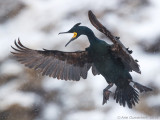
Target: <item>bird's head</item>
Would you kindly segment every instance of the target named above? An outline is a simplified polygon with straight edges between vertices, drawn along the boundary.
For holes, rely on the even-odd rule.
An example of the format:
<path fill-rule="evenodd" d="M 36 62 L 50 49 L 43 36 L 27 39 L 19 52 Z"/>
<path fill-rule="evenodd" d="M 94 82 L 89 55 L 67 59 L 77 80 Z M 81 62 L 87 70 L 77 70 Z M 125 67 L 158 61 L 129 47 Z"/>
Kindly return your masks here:
<path fill-rule="evenodd" d="M 82 23 L 78 23 L 74 25 L 69 31 L 65 32 L 60 32 L 59 34 L 72 33 L 74 34 L 70 41 L 65 45 L 65 47 L 71 42 L 78 38 L 82 33 L 82 26 L 78 26 Z"/>

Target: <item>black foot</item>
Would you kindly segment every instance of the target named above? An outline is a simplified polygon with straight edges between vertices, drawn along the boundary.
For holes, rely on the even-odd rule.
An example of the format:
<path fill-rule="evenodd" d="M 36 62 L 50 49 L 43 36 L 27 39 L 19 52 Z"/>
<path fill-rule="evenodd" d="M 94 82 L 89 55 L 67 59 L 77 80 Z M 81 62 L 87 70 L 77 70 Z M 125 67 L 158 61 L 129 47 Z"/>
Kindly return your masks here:
<path fill-rule="evenodd" d="M 137 88 L 140 92 L 145 92 L 152 91 L 152 89 L 142 85 L 136 82 L 135 81 L 133 87 Z"/>
<path fill-rule="evenodd" d="M 109 96 L 111 92 L 111 91 L 104 89 L 103 92 L 103 100 L 102 104 L 103 106 L 106 102 L 107 104 L 108 99 L 109 101 Z"/>

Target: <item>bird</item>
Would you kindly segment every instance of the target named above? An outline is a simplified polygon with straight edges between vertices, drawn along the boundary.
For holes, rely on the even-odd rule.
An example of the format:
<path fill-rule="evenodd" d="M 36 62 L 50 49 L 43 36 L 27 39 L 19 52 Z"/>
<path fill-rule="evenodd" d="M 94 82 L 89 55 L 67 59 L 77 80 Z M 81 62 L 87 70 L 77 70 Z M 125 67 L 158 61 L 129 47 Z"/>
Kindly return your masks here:
<path fill-rule="evenodd" d="M 27 47 L 23 45 L 19 39 L 15 43 L 16 48 L 11 46 L 14 50 L 14 52 L 10 52 L 17 58 L 17 60 L 21 63 L 27 67 L 32 69 L 37 70 L 44 75 L 55 78 L 63 80 L 69 80 L 78 81 L 82 78 L 86 80 L 89 69 L 91 69 L 93 75 L 102 75 L 105 79 L 108 85 L 103 90 L 103 96 L 102 105 L 106 104 L 109 100 L 111 92 L 109 89 L 115 84 L 116 88 L 114 95 L 114 100 L 118 103 L 123 107 L 128 106 L 128 108 L 133 108 L 139 101 L 139 92 L 145 92 L 152 91 L 152 89 L 141 84 L 137 82 L 133 81 L 132 77 L 130 74 L 130 72 L 134 71 L 141 74 L 140 68 L 139 67 L 138 60 L 134 60 L 131 55 L 133 51 L 125 47 L 120 40 L 120 37 L 115 36 L 105 27 L 101 23 L 93 13 L 90 9 L 88 12 L 88 16 L 91 23 L 94 27 L 105 35 L 111 40 L 112 44 L 108 44 L 107 42 L 96 37 L 93 31 L 89 28 L 85 26 L 81 26 L 81 23 L 77 23 L 70 29 L 66 32 L 60 32 L 59 34 L 73 33 L 73 36 L 69 42 L 65 46 L 65 47 L 70 43 L 75 40 L 82 35 L 87 35 L 90 45 L 82 51 L 71 52 L 67 52 L 55 50 L 50 50 L 46 49 L 40 50 L 34 50 Z M 133 85 L 130 84 L 133 83 Z"/>

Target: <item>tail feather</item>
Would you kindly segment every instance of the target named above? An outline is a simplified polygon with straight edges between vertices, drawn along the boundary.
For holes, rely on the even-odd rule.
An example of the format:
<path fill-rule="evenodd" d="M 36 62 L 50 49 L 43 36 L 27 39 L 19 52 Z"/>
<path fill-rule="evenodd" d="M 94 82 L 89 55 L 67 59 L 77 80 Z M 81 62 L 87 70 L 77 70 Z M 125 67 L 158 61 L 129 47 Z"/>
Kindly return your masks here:
<path fill-rule="evenodd" d="M 136 88 L 141 92 L 145 92 L 152 91 L 152 89 L 142 85 L 136 82 L 134 82 L 134 86 L 132 86 Z"/>
<path fill-rule="evenodd" d="M 135 106 L 135 103 L 138 103 L 139 99 L 138 91 L 133 88 L 132 86 L 128 85 L 127 87 L 123 88 L 117 87 L 115 93 L 114 99 L 116 100 L 116 103 L 120 103 L 119 104 L 124 106 L 125 107 L 126 103 L 129 108 L 132 108 L 132 106 Z"/>

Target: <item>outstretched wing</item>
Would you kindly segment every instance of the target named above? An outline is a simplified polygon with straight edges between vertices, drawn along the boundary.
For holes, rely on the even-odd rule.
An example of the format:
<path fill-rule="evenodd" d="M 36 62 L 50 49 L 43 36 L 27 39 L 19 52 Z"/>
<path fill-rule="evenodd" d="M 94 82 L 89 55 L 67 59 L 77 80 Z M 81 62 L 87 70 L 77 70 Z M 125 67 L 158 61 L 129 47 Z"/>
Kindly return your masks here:
<path fill-rule="evenodd" d="M 42 73 L 42 75 L 47 75 L 54 78 L 65 80 L 73 80 L 77 81 L 80 80 L 80 77 L 85 78 L 86 80 L 88 71 L 92 65 L 92 71 L 94 75 L 98 74 L 98 73 L 92 62 L 92 60 L 89 56 L 87 51 L 71 52 L 65 52 L 54 50 L 45 50 L 47 49 L 41 50 L 33 50 L 26 47 L 22 45 L 22 44 L 18 39 L 18 44 L 15 40 L 15 44 L 17 48 L 11 47 L 17 52 L 11 52 L 17 59 L 19 61 L 26 66 L 33 69 L 37 70 L 39 69 Z"/>
<path fill-rule="evenodd" d="M 116 57 L 120 58 L 125 67 L 128 71 L 132 71 L 132 70 L 138 73 L 142 73 L 141 72 L 139 68 L 139 65 L 137 64 L 137 60 L 134 60 L 130 54 L 131 51 L 127 50 L 125 46 L 123 45 L 119 39 L 119 37 L 117 37 L 113 36 L 109 30 L 106 29 L 108 28 L 106 28 L 98 21 L 96 17 L 92 12 L 93 11 L 89 11 L 88 13 L 89 19 L 93 26 L 101 32 L 105 34 L 114 44 L 112 47 L 112 49 L 111 49 L 113 53 L 115 56 Z"/>

